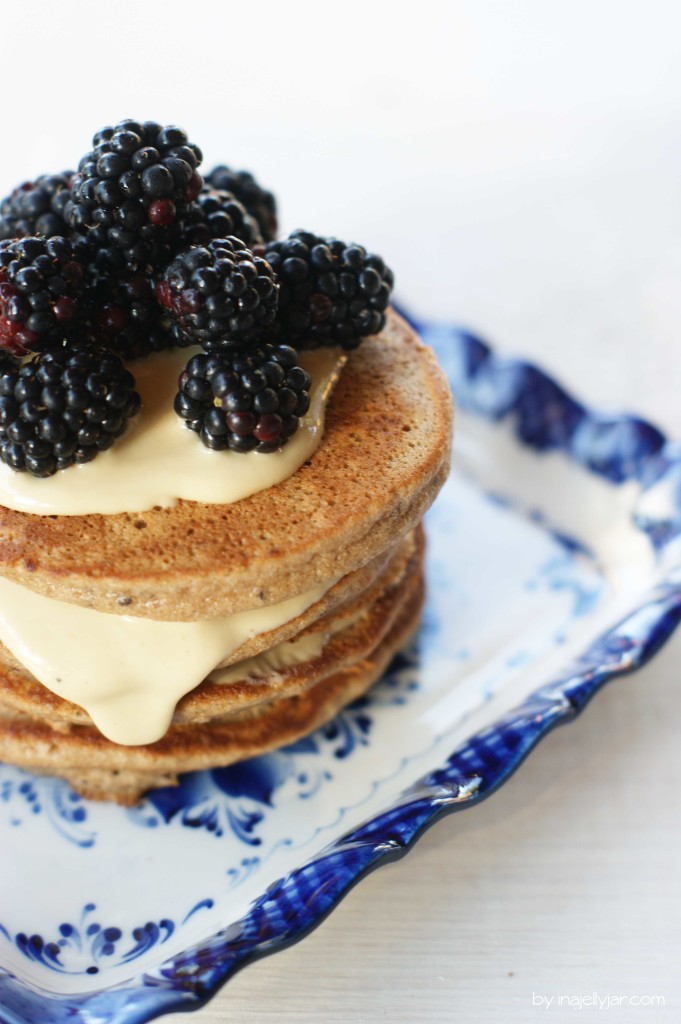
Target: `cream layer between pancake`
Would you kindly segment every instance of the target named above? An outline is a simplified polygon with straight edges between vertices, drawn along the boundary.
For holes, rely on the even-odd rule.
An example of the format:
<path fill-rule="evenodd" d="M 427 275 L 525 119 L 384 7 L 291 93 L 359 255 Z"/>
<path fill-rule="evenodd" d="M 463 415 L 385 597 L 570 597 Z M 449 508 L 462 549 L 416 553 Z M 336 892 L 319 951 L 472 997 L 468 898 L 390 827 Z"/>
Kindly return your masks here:
<path fill-rule="evenodd" d="M 24 667 L 47 688 L 63 698 L 84 708 L 102 734 L 119 745 L 140 745 L 158 741 L 168 729 L 177 702 L 246 641 L 295 619 L 324 596 L 334 582 L 314 587 L 297 596 L 271 606 L 200 622 L 165 622 L 128 616 L 118 616 L 45 597 L 0 577 L 0 639 Z"/>

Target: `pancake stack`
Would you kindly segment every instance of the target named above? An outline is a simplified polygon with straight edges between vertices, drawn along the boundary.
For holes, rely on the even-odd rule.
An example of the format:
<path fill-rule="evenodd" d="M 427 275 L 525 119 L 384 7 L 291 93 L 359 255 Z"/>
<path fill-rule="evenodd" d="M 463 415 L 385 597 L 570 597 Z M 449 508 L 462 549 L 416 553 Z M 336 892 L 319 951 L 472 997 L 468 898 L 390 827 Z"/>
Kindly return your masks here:
<path fill-rule="evenodd" d="M 155 743 L 131 747 L 105 739 L 82 708 L 56 695 L 36 680 L 8 649 L 0 645 L 0 759 L 65 778 L 85 797 L 133 804 L 150 788 L 176 783 L 178 773 L 229 764 L 291 742 L 332 718 L 345 705 L 368 690 L 417 627 L 423 599 L 423 535 L 420 520 L 448 476 L 452 404 L 446 382 L 432 354 L 399 316 L 390 312 L 385 329 L 351 352 L 328 405 L 322 442 L 310 459 L 287 480 L 227 506 L 187 502 L 134 514 L 55 516 L 34 515 L 0 507 L 0 576 L 51 599 L 118 616 L 177 623 L 214 619 L 277 605 L 319 586 L 322 595 L 294 619 L 247 640 L 178 703 L 168 732 Z"/>

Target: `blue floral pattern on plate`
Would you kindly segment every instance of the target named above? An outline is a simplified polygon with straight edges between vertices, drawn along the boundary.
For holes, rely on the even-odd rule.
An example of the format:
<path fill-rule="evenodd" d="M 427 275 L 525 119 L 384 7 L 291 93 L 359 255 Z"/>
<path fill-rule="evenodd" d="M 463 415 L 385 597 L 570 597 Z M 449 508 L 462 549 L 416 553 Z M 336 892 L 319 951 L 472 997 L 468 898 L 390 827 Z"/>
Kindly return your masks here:
<path fill-rule="evenodd" d="M 324 917 L 356 881 L 379 863 L 401 856 L 440 815 L 472 805 L 501 786 L 549 729 L 573 719 L 606 681 L 643 665 L 666 640 L 681 619 L 681 448 L 637 417 L 603 415 L 586 408 L 534 365 L 496 356 L 481 340 L 447 325 L 416 323 L 423 337 L 435 347 L 451 382 L 459 410 L 456 470 L 429 516 L 429 597 L 421 631 L 374 689 L 322 730 L 281 751 L 236 766 L 185 776 L 177 789 L 158 790 L 132 810 L 83 801 L 63 782 L 0 765 L 0 829 L 16 878 L 0 892 L 0 1022 L 30 1024 L 35 1021 L 142 1024 L 168 1012 L 199 1007 L 239 966 L 300 938 Z"/>

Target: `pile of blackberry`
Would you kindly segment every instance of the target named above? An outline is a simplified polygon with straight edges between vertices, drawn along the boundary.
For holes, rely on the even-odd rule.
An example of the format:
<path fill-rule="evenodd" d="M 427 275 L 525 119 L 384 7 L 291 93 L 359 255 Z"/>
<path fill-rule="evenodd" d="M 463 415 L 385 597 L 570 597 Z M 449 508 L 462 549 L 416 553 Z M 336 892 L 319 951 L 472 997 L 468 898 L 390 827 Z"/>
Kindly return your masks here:
<path fill-rule="evenodd" d="M 393 278 L 381 258 L 356 245 L 298 230 L 278 241 L 276 198 L 249 173 L 220 165 L 202 178 L 202 152 L 181 127 L 128 119 L 98 131 L 76 171 L 45 175 L 20 185 L 0 203 L 0 459 L 14 469 L 42 477 L 90 459 L 112 445 L 141 406 L 132 372 L 123 364 L 169 348 L 199 346 L 203 353 L 190 355 L 175 400 L 175 412 L 209 449 L 269 453 L 288 443 L 309 407 L 310 377 L 297 360 L 300 351 L 323 346 L 357 347 L 363 338 L 383 329 Z"/>

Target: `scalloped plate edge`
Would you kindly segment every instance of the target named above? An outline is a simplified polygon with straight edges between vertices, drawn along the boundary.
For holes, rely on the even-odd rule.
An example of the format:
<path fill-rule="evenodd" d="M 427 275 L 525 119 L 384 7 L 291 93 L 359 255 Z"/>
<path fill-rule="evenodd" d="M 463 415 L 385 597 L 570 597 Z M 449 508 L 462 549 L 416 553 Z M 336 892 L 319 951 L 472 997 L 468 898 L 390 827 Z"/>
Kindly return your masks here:
<path fill-rule="evenodd" d="M 378 866 L 404 856 L 427 829 L 446 814 L 475 805 L 502 786 L 552 728 L 574 720 L 592 698 L 608 681 L 641 668 L 657 653 L 681 622 L 681 585 L 668 582 L 646 595 L 646 600 L 587 649 L 574 664 L 569 675 L 538 690 L 493 725 L 469 738 L 442 766 L 409 787 L 398 802 L 333 843 L 307 863 L 273 884 L 242 919 L 155 969 L 119 986 L 86 995 L 61 996 L 21 982 L 5 971 L 0 972 L 0 1024 L 24 1024 L 37 1018 L 51 1024 L 79 1021 L 86 1024 L 145 1024 L 165 1014 L 196 1009 L 206 1004 L 230 977 L 247 964 L 299 941 L 318 926 L 352 888 Z M 515 428 L 519 441 L 539 449 L 560 448 L 591 470 L 618 482 L 630 476 L 654 478 L 680 459 L 670 455 L 666 437 L 650 423 L 633 416 L 606 417 L 583 406 L 534 365 L 517 359 L 499 359 L 483 341 L 445 325 L 433 325 L 411 320 L 427 341 L 457 338 L 460 349 L 456 376 L 470 384 L 483 370 L 487 378 L 502 378 L 502 402 L 494 408 L 483 408 L 474 400 L 466 404 L 491 419 L 500 420 L 512 410 L 520 413 Z M 537 384 L 550 390 L 551 399 L 563 404 L 562 431 L 547 433 L 528 432 L 520 401 Z M 591 459 L 583 440 L 585 424 L 602 438 L 604 428 L 609 432 L 608 458 Z M 631 456 L 631 434 L 640 441 L 639 458 Z M 514 401 L 509 400 L 508 374 L 515 378 Z"/>

